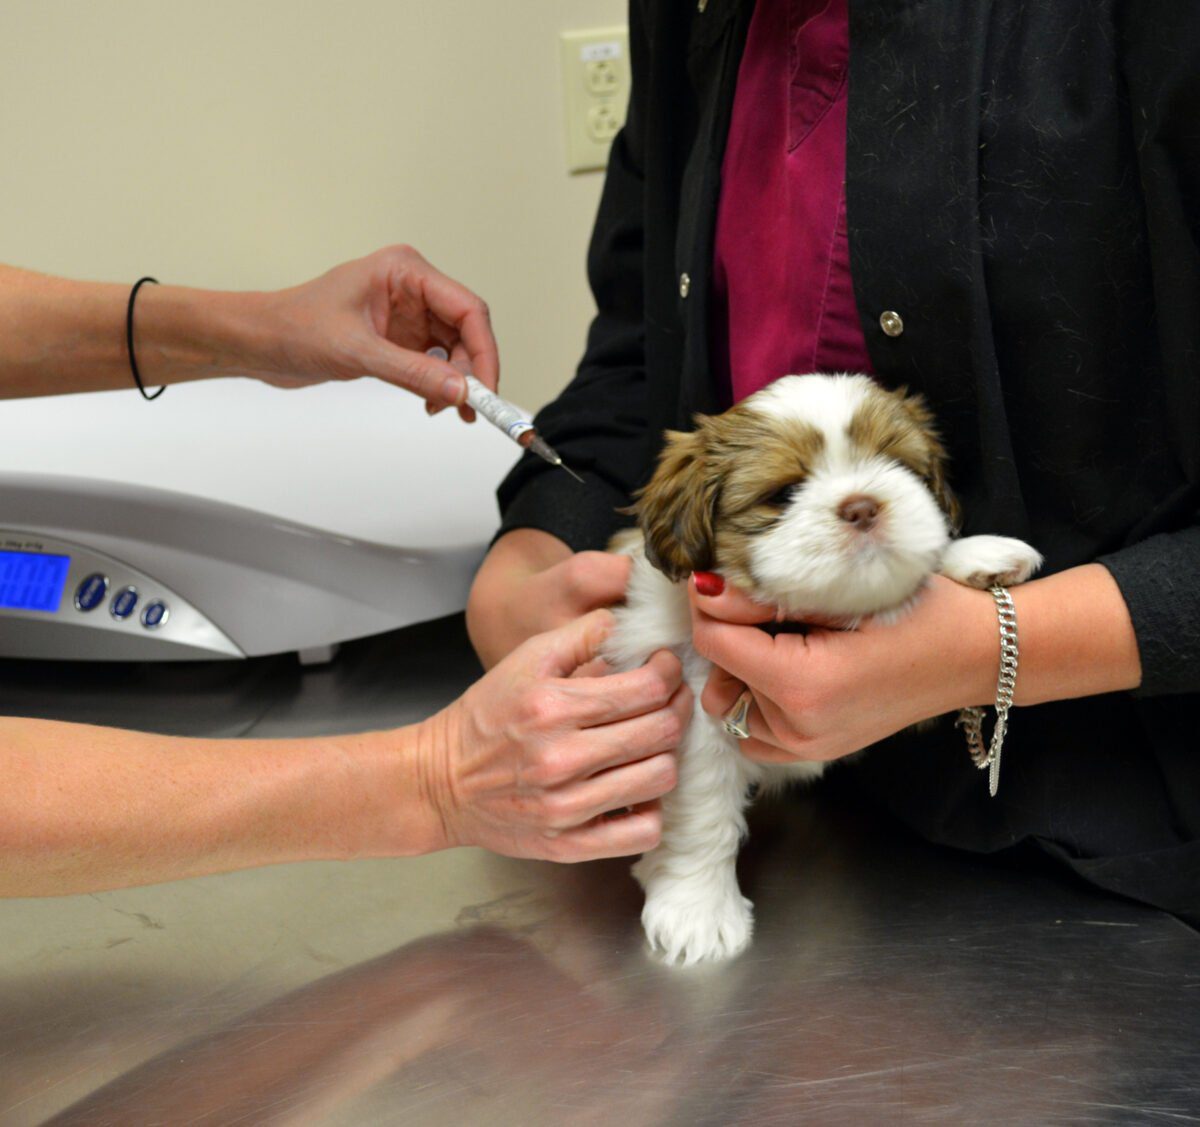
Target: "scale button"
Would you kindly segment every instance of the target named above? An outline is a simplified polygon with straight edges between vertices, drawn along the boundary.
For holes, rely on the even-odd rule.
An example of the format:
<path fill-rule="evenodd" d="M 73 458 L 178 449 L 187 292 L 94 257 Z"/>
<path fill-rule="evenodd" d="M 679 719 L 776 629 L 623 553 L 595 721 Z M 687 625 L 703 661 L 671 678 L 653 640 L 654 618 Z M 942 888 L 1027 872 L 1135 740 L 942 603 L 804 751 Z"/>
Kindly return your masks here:
<path fill-rule="evenodd" d="M 138 593 L 136 587 L 128 586 L 119 591 L 114 595 L 109 608 L 113 619 L 124 620 L 130 617 L 134 610 L 138 601 Z"/>
<path fill-rule="evenodd" d="M 141 616 L 141 623 L 147 629 L 155 629 L 165 623 L 169 617 L 169 607 L 164 601 L 156 600 L 146 605 Z"/>
<path fill-rule="evenodd" d="M 74 605 L 78 611 L 87 612 L 94 610 L 103 600 L 107 592 L 109 584 L 108 578 L 101 573 L 93 573 L 87 577 L 78 585 L 74 598 Z"/>

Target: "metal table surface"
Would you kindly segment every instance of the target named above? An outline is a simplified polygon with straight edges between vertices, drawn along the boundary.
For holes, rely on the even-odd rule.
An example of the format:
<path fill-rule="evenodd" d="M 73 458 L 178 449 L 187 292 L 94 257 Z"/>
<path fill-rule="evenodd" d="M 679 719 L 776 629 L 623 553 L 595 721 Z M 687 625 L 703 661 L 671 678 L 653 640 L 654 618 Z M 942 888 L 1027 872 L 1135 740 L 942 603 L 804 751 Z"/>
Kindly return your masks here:
<path fill-rule="evenodd" d="M 758 935 L 750 951 L 730 965 L 684 972 L 659 966 L 642 951 L 638 894 L 624 861 L 565 868 L 461 850 L 413 860 L 291 865 L 97 895 L 0 903 L 0 1123 L 161 1124 L 581 1124 L 1200 1123 L 1200 936 L 1168 916 L 1100 895 L 1053 875 L 1018 871 L 925 846 L 833 787 L 757 808 L 743 861 L 744 887 L 757 903 Z M 477 672 L 457 618 L 349 645 L 331 668 L 301 670 L 288 657 L 233 665 L 91 667 L 0 663 L 0 710 L 182 733 L 285 735 L 408 723 L 442 705 Z"/>

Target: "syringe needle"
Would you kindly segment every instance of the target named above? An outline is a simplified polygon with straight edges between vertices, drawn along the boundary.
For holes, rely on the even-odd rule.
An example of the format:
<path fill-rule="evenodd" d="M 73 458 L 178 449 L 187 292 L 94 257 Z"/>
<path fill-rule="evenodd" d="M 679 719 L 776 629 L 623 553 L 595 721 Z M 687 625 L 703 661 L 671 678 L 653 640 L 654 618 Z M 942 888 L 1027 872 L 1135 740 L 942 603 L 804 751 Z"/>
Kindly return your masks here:
<path fill-rule="evenodd" d="M 543 439 L 535 433 L 528 443 L 528 448 L 548 463 L 563 469 L 581 484 L 585 484 L 584 479 L 567 465 L 559 454 Z"/>

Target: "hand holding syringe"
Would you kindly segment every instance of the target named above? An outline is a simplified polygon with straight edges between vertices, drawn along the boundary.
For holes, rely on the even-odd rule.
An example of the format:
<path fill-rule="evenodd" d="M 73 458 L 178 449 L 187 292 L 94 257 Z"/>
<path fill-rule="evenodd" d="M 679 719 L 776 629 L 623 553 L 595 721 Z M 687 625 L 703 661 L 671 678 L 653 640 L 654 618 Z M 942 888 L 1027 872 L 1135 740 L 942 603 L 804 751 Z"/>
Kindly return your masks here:
<path fill-rule="evenodd" d="M 562 468 L 582 484 L 584 480 L 565 463 L 549 444 L 538 435 L 534 426 L 524 411 L 499 396 L 473 376 L 463 373 L 468 391 L 467 404 L 519 445 L 531 451 L 551 464 Z M 442 360 L 448 360 L 448 353 L 439 346 L 428 350 L 428 354 Z"/>

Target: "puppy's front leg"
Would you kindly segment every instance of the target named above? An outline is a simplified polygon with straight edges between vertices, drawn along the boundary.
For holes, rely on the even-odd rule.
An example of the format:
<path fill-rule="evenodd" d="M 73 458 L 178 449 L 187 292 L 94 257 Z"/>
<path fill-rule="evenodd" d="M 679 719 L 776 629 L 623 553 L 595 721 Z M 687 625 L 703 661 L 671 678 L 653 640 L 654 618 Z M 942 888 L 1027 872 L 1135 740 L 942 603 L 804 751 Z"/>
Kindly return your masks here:
<path fill-rule="evenodd" d="M 663 801 L 664 829 L 660 845 L 637 862 L 632 870 L 647 894 L 641 920 L 651 946 L 668 962 L 685 965 L 734 957 L 748 945 L 753 931 L 752 903 L 739 892 L 735 861 L 746 827 L 743 811 L 756 768 L 739 754 L 720 724 L 700 710 L 698 690 L 696 711 L 681 750 L 678 785 Z"/>
<path fill-rule="evenodd" d="M 987 589 L 997 585 L 1007 587 L 1026 582 L 1042 564 L 1042 556 L 1033 547 L 1018 539 L 989 535 L 976 535 L 952 541 L 943 557 L 939 570 L 941 574 L 961 584 L 978 589 Z"/>

